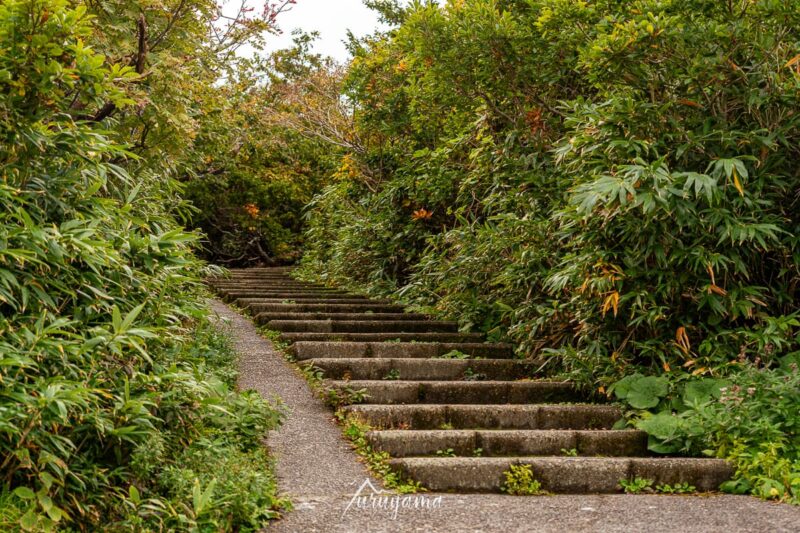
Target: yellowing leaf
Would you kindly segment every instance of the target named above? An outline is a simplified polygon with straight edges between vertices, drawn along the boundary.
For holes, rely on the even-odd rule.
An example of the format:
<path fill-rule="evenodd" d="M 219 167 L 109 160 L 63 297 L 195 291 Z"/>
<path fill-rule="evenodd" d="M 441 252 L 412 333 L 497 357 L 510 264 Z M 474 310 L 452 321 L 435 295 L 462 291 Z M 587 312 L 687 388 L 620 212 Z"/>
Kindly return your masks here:
<path fill-rule="evenodd" d="M 685 353 L 689 353 L 691 346 L 685 327 L 679 327 L 676 331 L 676 342 L 681 349 Z"/>
<path fill-rule="evenodd" d="M 710 285 L 708 290 L 709 292 L 713 292 L 721 296 L 725 296 L 728 292 L 726 290 L 714 284 Z"/>
<path fill-rule="evenodd" d="M 744 190 L 737 173 L 735 168 L 734 166 L 732 173 L 734 183 L 734 187 L 736 188 L 740 195 L 741 196 L 745 195 L 744 194 Z"/>
<path fill-rule="evenodd" d="M 786 63 L 784 67 L 786 68 L 791 67 L 799 63 L 800 63 L 800 54 L 798 54 L 791 59 Z"/>
<path fill-rule="evenodd" d="M 619 293 L 616 291 L 612 291 L 606 298 L 603 304 L 602 308 L 602 312 L 604 316 L 608 311 L 609 309 L 613 309 L 614 316 L 616 317 L 618 312 L 619 297 Z"/>

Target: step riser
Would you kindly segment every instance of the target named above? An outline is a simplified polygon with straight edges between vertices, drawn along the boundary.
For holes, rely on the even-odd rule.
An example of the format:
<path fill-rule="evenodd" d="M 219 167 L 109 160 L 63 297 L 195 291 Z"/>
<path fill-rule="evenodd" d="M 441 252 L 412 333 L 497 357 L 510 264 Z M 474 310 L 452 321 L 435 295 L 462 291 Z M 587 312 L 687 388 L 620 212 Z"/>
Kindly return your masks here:
<path fill-rule="evenodd" d="M 380 342 L 394 341 L 405 342 L 415 341 L 422 342 L 438 342 L 459 343 L 478 342 L 482 339 L 482 335 L 446 333 L 281 333 L 281 339 L 287 342 L 310 341 L 329 341 Z"/>
<path fill-rule="evenodd" d="M 584 399 L 574 389 L 571 385 L 563 383 L 529 382 L 516 383 L 512 382 L 494 382 L 490 383 L 472 382 L 408 382 L 396 381 L 374 382 L 342 381 L 335 382 L 331 381 L 325 383 L 335 390 L 344 391 L 348 388 L 354 390 L 363 390 L 367 395 L 367 403 L 372 404 L 474 404 L 478 405 L 495 404 L 529 404 L 578 402 Z"/>
<path fill-rule="evenodd" d="M 530 377 L 535 369 L 531 365 L 513 360 L 441 360 L 419 359 L 328 359 L 323 358 L 308 360 L 311 365 L 324 371 L 326 378 L 336 380 L 348 379 L 357 380 L 381 380 L 395 371 L 403 380 L 436 380 L 443 381 L 448 380 L 457 381 L 464 380 L 468 375 L 480 374 L 491 380 L 513 380 Z"/>
<path fill-rule="evenodd" d="M 335 293 L 346 293 L 349 291 L 310 286 L 290 286 L 282 285 L 252 284 L 214 284 L 213 287 L 222 291 L 241 291 L 248 290 L 291 293 L 317 293 L 322 294 Z"/>
<path fill-rule="evenodd" d="M 374 321 L 365 316 L 363 320 L 351 321 L 272 321 L 266 324 L 269 329 L 284 332 L 333 333 L 381 333 L 404 332 L 408 333 L 425 332 L 435 332 L 454 333 L 458 331 L 458 324 L 449 322 L 429 321 L 414 322 L 410 321 Z"/>
<path fill-rule="evenodd" d="M 384 313 L 281 313 L 273 312 L 271 313 L 260 313 L 254 318 L 257 324 L 262 325 L 274 320 L 334 320 L 339 321 L 370 320 L 393 321 L 416 321 L 429 320 L 430 318 L 425 315 L 420 314 Z"/>
<path fill-rule="evenodd" d="M 235 302 L 238 306 L 246 306 L 256 304 L 282 304 L 325 305 L 329 304 L 334 305 L 356 304 L 371 305 L 389 305 L 390 303 L 386 301 L 373 300 L 369 300 L 362 298 L 308 298 L 304 299 L 282 298 L 241 297 L 224 296 L 223 300 Z"/>
<path fill-rule="evenodd" d="M 513 349 L 510 345 L 474 343 L 380 343 L 333 342 L 296 342 L 291 349 L 292 354 L 299 360 L 326 358 L 337 358 L 341 359 L 352 358 L 393 358 L 416 359 L 440 357 L 453 351 L 458 351 L 474 357 L 483 357 L 489 359 L 501 359 L 514 357 Z"/>
<path fill-rule="evenodd" d="M 374 449 L 389 453 L 392 457 L 437 456 L 437 452 L 451 449 L 456 456 L 471 457 L 479 450 L 482 457 L 517 456 L 562 456 L 565 450 L 575 450 L 580 456 L 647 456 L 647 435 L 638 431 L 506 431 L 498 430 L 478 431 L 460 430 L 440 431 L 372 431 L 367 433 L 367 438 Z"/>
<path fill-rule="evenodd" d="M 299 293 L 295 294 L 289 293 L 262 293 L 251 291 L 234 291 L 232 292 L 223 292 L 225 297 L 231 299 L 276 299 L 281 301 L 285 300 L 304 301 L 309 300 L 311 301 L 324 300 L 370 301 L 367 298 L 355 295 L 347 294 L 305 294 Z"/>
<path fill-rule="evenodd" d="M 503 473 L 508 470 L 511 464 L 526 464 L 532 466 L 534 478 L 541 482 L 543 490 L 554 493 L 583 494 L 620 493 L 619 480 L 639 477 L 654 480 L 654 485 L 688 483 L 695 486 L 699 491 L 718 490 L 719 486 L 731 476 L 731 469 L 722 461 L 703 459 L 597 458 L 560 458 L 548 457 L 511 459 L 499 458 L 481 458 L 477 459 L 455 458 L 434 459 L 418 458 L 394 459 L 389 462 L 392 467 L 420 483 L 431 491 L 486 492 L 500 492 L 505 480 Z"/>
<path fill-rule="evenodd" d="M 310 304 L 306 303 L 298 304 L 272 303 L 250 303 L 245 306 L 251 313 L 258 314 L 265 312 L 305 312 L 328 313 L 391 313 L 402 312 L 403 308 L 400 306 L 394 305 L 374 304 L 369 302 L 357 304 Z"/>
<path fill-rule="evenodd" d="M 610 429 L 621 417 L 621 412 L 614 407 L 589 405 L 557 406 L 512 405 L 505 406 L 441 405 L 399 405 L 395 406 L 367 405 L 355 405 L 344 408 L 349 412 L 356 414 L 372 427 L 378 429 L 441 429 L 445 424 L 457 429 L 524 429 L 539 430 L 562 429 L 586 430 L 593 429 Z"/>

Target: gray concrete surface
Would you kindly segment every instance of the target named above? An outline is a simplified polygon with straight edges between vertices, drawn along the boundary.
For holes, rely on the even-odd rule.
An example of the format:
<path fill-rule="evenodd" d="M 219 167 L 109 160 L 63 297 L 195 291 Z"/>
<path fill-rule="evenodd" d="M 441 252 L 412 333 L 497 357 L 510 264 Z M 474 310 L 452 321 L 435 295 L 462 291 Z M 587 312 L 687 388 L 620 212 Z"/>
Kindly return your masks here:
<path fill-rule="evenodd" d="M 725 495 L 701 496 L 640 496 L 624 495 L 516 497 L 490 494 L 423 494 L 431 508 L 409 508 L 410 500 L 395 512 L 391 494 L 383 500 L 353 500 L 357 490 L 368 477 L 368 473 L 343 438 L 328 409 L 314 396 L 301 376 L 255 329 L 251 323 L 217 300 L 210 304 L 234 336 L 241 366 L 240 386 L 244 389 L 255 389 L 268 398 L 279 396 L 291 412 L 286 423 L 268 436 L 267 443 L 277 460 L 277 473 L 281 490 L 294 500 L 295 510 L 266 528 L 268 532 L 314 533 L 363 532 L 544 532 L 660 532 L 679 533 L 800 532 L 800 508 L 760 501 L 754 498 Z M 366 497 L 370 491 L 368 487 L 359 494 Z M 379 491 L 382 485 L 372 480 Z M 382 504 L 373 509 L 372 502 Z"/>

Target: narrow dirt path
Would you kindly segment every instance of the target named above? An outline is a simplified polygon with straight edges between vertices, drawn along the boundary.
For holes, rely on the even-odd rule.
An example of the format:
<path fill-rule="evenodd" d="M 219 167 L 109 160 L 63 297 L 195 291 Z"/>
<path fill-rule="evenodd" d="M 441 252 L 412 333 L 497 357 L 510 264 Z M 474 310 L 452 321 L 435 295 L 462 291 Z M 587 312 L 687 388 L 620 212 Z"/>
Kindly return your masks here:
<path fill-rule="evenodd" d="M 256 390 L 268 398 L 280 397 L 291 413 L 283 426 L 268 436 L 268 445 L 277 461 L 277 472 L 281 492 L 291 497 L 296 509 L 269 527 L 267 531 L 284 532 L 532 532 L 630 532 L 637 531 L 660 532 L 795 532 L 800 522 L 800 508 L 762 502 L 753 498 L 721 495 L 705 497 L 615 495 L 519 497 L 490 494 L 444 494 L 438 507 L 431 510 L 420 509 L 372 510 L 352 508 L 345 512 L 358 488 L 370 476 L 342 436 L 329 410 L 312 392 L 302 377 L 265 338 L 261 337 L 251 322 L 217 300 L 211 302 L 212 309 L 222 320 L 224 328 L 233 335 L 240 358 L 240 388 Z M 430 501 L 438 495 L 427 495 Z"/>

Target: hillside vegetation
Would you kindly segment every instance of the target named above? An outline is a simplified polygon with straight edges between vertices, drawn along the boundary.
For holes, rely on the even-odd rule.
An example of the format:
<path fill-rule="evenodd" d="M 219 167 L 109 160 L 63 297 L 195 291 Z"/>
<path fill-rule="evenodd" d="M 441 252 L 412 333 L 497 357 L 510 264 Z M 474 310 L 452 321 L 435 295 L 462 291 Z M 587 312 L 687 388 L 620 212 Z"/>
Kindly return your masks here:
<path fill-rule="evenodd" d="M 281 509 L 270 461 L 260 442 L 267 430 L 278 423 L 282 413 L 254 393 L 236 392 L 234 358 L 226 339 L 208 325 L 201 280 L 206 268 L 192 255 L 200 236 L 181 229 L 192 210 L 182 199 L 178 179 L 197 174 L 205 157 L 197 138 L 221 119 L 207 110 L 226 106 L 225 89 L 217 81 L 249 66 L 230 57 L 233 49 L 268 29 L 274 11 L 254 19 L 220 20 L 214 1 L 127 1 L 5 0 L 0 7 L 0 337 L 0 531 L 226 531 L 259 529 Z M 230 29 L 229 35 L 214 40 L 211 24 Z"/>
<path fill-rule="evenodd" d="M 303 275 L 389 295 L 518 345 L 521 357 L 545 356 L 550 374 L 569 377 L 631 406 L 631 423 L 651 433 L 651 450 L 667 453 L 707 453 L 730 458 L 740 466 L 738 480 L 725 489 L 797 501 L 800 494 L 800 332 L 798 319 L 800 147 L 800 1 L 612 0 L 452 0 L 445 2 L 370 2 L 395 29 L 350 44 L 355 56 L 342 82 L 343 96 L 352 108 L 352 127 L 339 137 L 350 141 L 332 185 L 314 199 L 309 215 Z"/>

